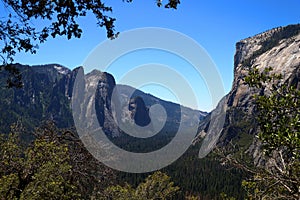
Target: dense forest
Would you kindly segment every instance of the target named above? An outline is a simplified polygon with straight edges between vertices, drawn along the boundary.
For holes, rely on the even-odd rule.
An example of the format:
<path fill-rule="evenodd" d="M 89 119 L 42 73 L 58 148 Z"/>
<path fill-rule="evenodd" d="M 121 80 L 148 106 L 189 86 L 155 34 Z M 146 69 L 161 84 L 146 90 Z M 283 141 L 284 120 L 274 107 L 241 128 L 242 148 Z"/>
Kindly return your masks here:
<path fill-rule="evenodd" d="M 124 186 L 127 183 L 135 187 L 142 183 L 146 177 L 153 173 L 139 174 L 134 174 L 121 172 L 110 170 L 94 159 L 84 147 L 74 132 L 68 129 L 59 129 L 49 121 L 35 131 L 33 137 L 36 139 L 30 143 L 23 143 L 18 137 L 24 134 L 24 129 L 20 130 L 21 127 L 13 126 L 9 136 L 2 135 L 2 159 L 1 164 L 3 176 L 1 180 L 7 180 L 5 174 L 24 173 L 23 168 L 28 165 L 27 162 L 41 162 L 40 164 L 47 162 L 51 163 L 58 159 L 63 159 L 58 155 L 48 155 L 47 151 L 58 151 L 62 147 L 67 147 L 67 151 L 62 153 L 62 157 L 67 156 L 66 160 L 62 160 L 72 171 L 72 179 L 67 171 L 61 173 L 63 177 L 67 176 L 66 181 L 73 181 L 69 183 L 75 184 L 76 188 L 80 188 L 80 195 L 91 196 L 93 195 L 92 187 L 99 187 L 103 189 L 106 185 L 117 183 Z M 221 165 L 219 160 L 214 155 L 200 160 L 197 156 L 200 144 L 191 147 L 181 158 L 169 166 L 160 170 L 169 175 L 174 184 L 181 189 L 176 193 L 176 197 L 182 199 L 187 195 L 196 195 L 205 199 L 220 198 L 221 192 L 243 200 L 244 194 L 240 183 L 245 175 L 241 170 L 233 169 Z M 42 154 L 38 161 L 32 161 L 26 159 L 37 159 L 33 157 L 23 156 L 22 149 L 33 149 L 37 153 Z M 34 166 L 38 169 L 29 168 L 33 171 L 26 176 L 33 176 L 42 168 L 47 167 L 45 173 L 52 173 L 52 168 L 48 169 L 47 166 Z M 4 151 L 7 147 L 15 157 L 23 161 L 11 161 L 6 157 L 8 152 Z M 28 185 L 34 180 L 32 177 L 27 177 Z M 46 145 L 54 145 L 53 150 L 47 149 Z M 44 148 L 36 147 L 40 141 Z M 15 170 L 10 171 L 4 170 L 8 167 Z M 23 189 L 18 186 L 15 190 L 17 191 Z M 101 185 L 97 182 L 102 180 Z M 52 180 L 43 180 L 47 182 Z M 161 142 L 161 137 L 158 141 Z M 27 184 L 22 187 L 27 187 Z"/>

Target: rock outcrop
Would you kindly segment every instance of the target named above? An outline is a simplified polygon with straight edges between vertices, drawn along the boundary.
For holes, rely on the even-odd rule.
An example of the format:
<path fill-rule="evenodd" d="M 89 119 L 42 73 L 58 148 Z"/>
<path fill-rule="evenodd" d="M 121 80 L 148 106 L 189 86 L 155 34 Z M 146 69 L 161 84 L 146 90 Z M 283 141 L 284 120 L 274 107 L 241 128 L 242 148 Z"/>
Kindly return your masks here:
<path fill-rule="evenodd" d="M 129 107 L 129 111 L 131 111 L 131 118 L 134 119 L 135 124 L 142 127 L 147 126 L 151 121 L 149 114 L 149 110 L 146 106 L 144 100 L 140 97 L 139 96 L 131 99 L 130 98 Z"/>
<path fill-rule="evenodd" d="M 0 130 L 7 133 L 10 125 L 16 121 L 20 121 L 28 128 L 32 128 L 37 126 L 43 121 L 52 120 L 60 127 L 74 127 L 74 122 L 71 107 L 71 103 L 75 81 L 78 74 L 81 69 L 80 67 L 71 70 L 58 64 L 52 64 L 35 66 L 31 66 L 16 64 L 16 67 L 22 72 L 24 87 L 20 89 L 2 87 L 0 90 L 1 97 L 0 102 L 0 116 L 2 120 L 0 120 Z M 195 117 L 200 120 L 204 117 L 207 113 L 182 107 L 178 104 L 162 100 L 158 98 L 129 86 L 121 85 L 116 85 L 114 77 L 108 73 L 94 70 L 87 74 L 83 75 L 83 81 L 86 90 L 95 89 L 95 99 L 93 100 L 86 98 L 83 102 L 85 105 L 80 108 L 83 116 L 94 109 L 100 126 L 102 127 L 105 133 L 113 137 L 117 137 L 122 134 L 118 122 L 122 121 L 123 124 L 132 123 L 142 127 L 147 125 L 151 122 L 149 108 L 155 104 L 159 104 L 166 110 L 167 116 L 167 121 L 163 131 L 166 133 L 176 132 L 182 116 L 184 120 L 183 122 L 189 126 L 190 119 Z M 156 117 L 158 121 L 162 121 L 164 117 L 158 114 Z M 5 83 L 5 76 L 0 75 L 0 82 Z M 90 107 L 94 101 L 95 109 Z"/>
<path fill-rule="evenodd" d="M 227 145 L 230 141 L 237 142 L 244 140 L 240 144 L 244 145 L 244 148 L 248 149 L 255 159 L 259 159 L 257 147 L 259 146 L 256 141 L 253 140 L 254 136 L 257 132 L 257 124 L 255 118 L 254 103 L 253 94 L 263 91 L 263 92 L 267 92 L 269 88 L 261 88 L 261 91 L 254 90 L 250 88 L 245 84 L 244 79 L 250 69 L 256 67 L 261 71 L 268 67 L 274 68 L 272 73 L 281 74 L 283 75 L 282 83 L 298 85 L 299 89 L 300 65 L 300 25 L 298 24 L 273 29 L 249 38 L 242 40 L 236 44 L 236 51 L 234 59 L 234 78 L 231 91 L 229 93 L 225 98 L 225 104 L 226 114 L 225 123 L 218 144 L 221 145 Z M 210 115 L 208 115 L 206 119 L 200 124 L 199 133 L 199 137 L 204 137 L 210 122 Z"/>

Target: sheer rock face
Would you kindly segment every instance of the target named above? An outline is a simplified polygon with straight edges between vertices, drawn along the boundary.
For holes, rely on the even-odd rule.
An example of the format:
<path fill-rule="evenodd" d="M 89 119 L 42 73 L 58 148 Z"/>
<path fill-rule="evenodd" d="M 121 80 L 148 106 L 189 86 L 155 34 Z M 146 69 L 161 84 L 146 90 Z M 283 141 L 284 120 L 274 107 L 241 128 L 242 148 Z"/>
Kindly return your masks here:
<path fill-rule="evenodd" d="M 283 75 L 283 81 L 294 79 L 297 77 L 297 71 L 299 71 L 300 59 L 300 25 L 294 25 L 292 30 L 288 27 L 279 28 L 273 29 L 264 33 L 256 35 L 256 36 L 242 40 L 236 44 L 236 53 L 234 59 L 234 79 L 232 89 L 228 95 L 228 105 L 232 107 L 248 107 L 251 94 L 255 91 L 250 91 L 248 87 L 244 83 L 243 79 L 248 72 L 249 68 L 257 67 L 258 69 L 262 70 L 268 67 L 272 67 L 274 73 Z M 277 34 L 281 32 L 287 32 L 294 31 L 298 29 L 298 34 L 285 38 L 280 39 L 277 43 L 273 41 Z M 266 51 L 258 51 L 263 48 L 266 48 Z M 270 44 L 269 48 L 264 47 L 268 44 Z M 275 44 L 271 45 L 272 41 Z"/>
<path fill-rule="evenodd" d="M 117 85 L 118 92 L 120 97 L 121 107 L 121 119 L 123 123 L 127 123 L 131 124 L 134 123 L 142 127 L 148 126 L 151 121 L 150 115 L 150 111 L 152 106 L 159 105 L 165 110 L 166 114 L 166 119 L 164 119 L 163 114 L 161 115 L 156 113 L 155 118 L 160 122 L 164 123 L 163 131 L 169 133 L 176 133 L 180 124 L 185 127 L 197 127 L 197 123 L 192 123 L 196 121 L 196 120 L 201 121 L 208 113 L 197 110 L 194 110 L 180 105 L 178 104 L 160 99 L 150 94 L 145 93 L 139 90 L 129 86 L 125 85 Z"/>
<path fill-rule="evenodd" d="M 252 142 L 254 136 L 257 132 L 257 125 L 255 118 L 253 94 L 263 91 L 267 92 L 269 88 L 261 88 L 260 91 L 251 89 L 246 85 L 244 83 L 244 78 L 248 73 L 249 69 L 256 67 L 261 70 L 271 66 L 273 69 L 273 73 L 282 74 L 284 83 L 298 85 L 299 89 L 300 67 L 300 24 L 277 28 L 240 41 L 236 45 L 236 52 L 234 58 L 234 78 L 231 91 L 226 96 L 226 102 L 224 106 L 226 107 L 226 118 L 222 133 L 219 141 L 219 145 L 226 145 L 230 141 L 237 141 L 246 135 L 252 143 L 248 148 L 253 156 L 259 159 L 258 153 L 257 149 L 259 145 L 256 141 Z M 202 138 L 205 134 L 201 130 L 207 130 L 210 122 L 210 120 L 205 118 L 204 123 L 200 124 L 199 132 Z"/>
<path fill-rule="evenodd" d="M 129 103 L 129 111 L 131 111 L 131 118 L 134 119 L 135 124 L 136 124 L 143 127 L 148 125 L 151 121 L 149 114 L 149 111 L 145 104 L 145 103 L 142 98 L 138 96 L 139 97 L 133 98 L 131 99 Z"/>
<path fill-rule="evenodd" d="M 103 127 L 104 131 L 114 137 L 120 136 L 120 131 L 118 127 L 117 120 L 115 112 L 119 107 L 120 103 L 118 99 L 119 98 L 113 98 L 113 93 L 117 94 L 118 96 L 117 91 L 113 91 L 116 89 L 116 85 L 114 77 L 110 74 L 105 72 L 97 72 L 101 74 L 98 77 L 98 82 L 95 99 L 95 104 L 97 115 L 98 120 L 101 127 Z"/>
<path fill-rule="evenodd" d="M 201 120 L 208 113 L 186 108 L 174 103 L 162 100 L 156 97 L 126 85 L 117 85 L 113 76 L 108 73 L 95 70 L 87 74 L 82 74 L 82 85 L 78 94 L 74 95 L 73 90 L 76 80 L 77 75 L 83 73 L 80 67 L 71 70 L 58 64 L 53 64 L 32 66 L 16 64 L 16 67 L 21 71 L 24 85 L 22 89 L 0 87 L 1 98 L 0 103 L 0 119 L 0 131 L 5 133 L 9 131 L 9 125 L 19 120 L 29 129 L 39 126 L 44 121 L 49 120 L 53 120 L 58 127 L 65 128 L 74 127 L 74 122 L 72 110 L 72 95 L 81 103 L 79 107 L 81 119 L 86 119 L 86 124 L 93 126 L 101 126 L 106 134 L 115 137 L 122 135 L 118 122 L 127 123 L 134 123 L 140 126 L 146 126 L 151 122 L 149 111 L 150 107 L 156 104 L 162 105 L 168 115 L 166 125 L 164 128 L 165 133 L 174 133 L 179 125 L 181 116 L 188 127 L 190 122 L 194 118 Z M 0 73 L 0 83 L 5 83 L 7 77 Z M 92 120 L 85 116 L 96 116 L 99 123 L 90 122 L 94 120 Z M 156 116 L 158 120 L 163 120 L 163 116 Z"/>

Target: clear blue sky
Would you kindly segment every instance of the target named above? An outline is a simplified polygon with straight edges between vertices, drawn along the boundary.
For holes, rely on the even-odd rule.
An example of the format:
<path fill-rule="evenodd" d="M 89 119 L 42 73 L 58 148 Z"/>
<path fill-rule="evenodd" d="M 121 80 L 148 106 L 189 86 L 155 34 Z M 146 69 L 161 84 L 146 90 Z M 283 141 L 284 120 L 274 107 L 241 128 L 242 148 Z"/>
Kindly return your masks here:
<path fill-rule="evenodd" d="M 233 58 L 235 50 L 235 43 L 240 40 L 272 28 L 283 26 L 290 24 L 300 23 L 300 0 L 294 0 L 217 0 L 182 0 L 177 10 L 171 10 L 157 7 L 154 0 L 135 0 L 131 3 L 125 3 L 120 0 L 105 1 L 114 8 L 112 15 L 117 18 L 116 25 L 116 29 L 120 32 L 136 28 L 149 27 L 161 27 L 175 30 L 187 35 L 195 40 L 206 49 L 216 64 L 221 74 L 226 92 L 230 90 L 233 77 Z M 81 39 L 66 40 L 65 38 L 51 39 L 44 44 L 40 45 L 40 49 L 36 55 L 22 54 L 16 56 L 16 62 L 33 65 L 34 64 L 59 63 L 72 69 L 82 64 L 85 59 L 88 55 L 98 44 L 106 39 L 106 35 L 105 30 L 98 28 L 92 16 L 89 16 L 80 20 L 82 27 L 84 31 Z M 208 111 L 213 108 L 207 103 L 200 103 L 199 109 Z M 173 101 L 172 97 L 162 95 L 166 92 L 159 91 L 154 94 Z M 153 92 L 153 88 L 143 88 L 149 92 Z M 199 87 L 194 84 L 193 87 Z"/>

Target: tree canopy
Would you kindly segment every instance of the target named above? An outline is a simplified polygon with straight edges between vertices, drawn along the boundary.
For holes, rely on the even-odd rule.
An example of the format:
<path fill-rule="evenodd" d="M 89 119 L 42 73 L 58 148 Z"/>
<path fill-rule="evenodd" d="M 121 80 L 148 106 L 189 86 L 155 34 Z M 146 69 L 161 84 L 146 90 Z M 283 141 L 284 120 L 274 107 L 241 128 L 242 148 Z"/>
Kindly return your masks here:
<path fill-rule="evenodd" d="M 144 182 L 139 184 L 135 189 L 131 187 L 131 186 L 127 184 L 123 186 L 118 185 L 109 187 L 106 189 L 102 198 L 103 199 L 126 200 L 138 200 L 143 199 L 152 200 L 159 199 L 163 200 L 170 199 L 175 196 L 178 191 L 179 191 L 179 187 L 175 186 L 173 182 L 171 181 L 169 176 L 164 173 L 158 171 L 153 174 L 147 177 L 145 181 Z"/>
<path fill-rule="evenodd" d="M 2 60 L 1 70 L 8 73 L 8 86 L 21 86 L 21 77 L 17 70 L 9 63 L 12 63 L 17 52 L 28 52 L 32 54 L 36 53 L 38 49 L 38 44 L 46 42 L 49 37 L 65 36 L 69 39 L 74 38 L 80 38 L 83 32 L 77 20 L 81 17 L 85 17 L 88 13 L 92 13 L 95 17 L 97 21 L 97 25 L 102 28 L 105 28 L 108 38 L 113 38 L 117 37 L 118 33 L 115 29 L 115 22 L 116 20 L 112 15 L 113 8 L 109 6 L 102 0 L 89 1 L 79 0 L 43 0 L 39 1 L 33 0 L 0 0 L 0 7 L 2 5 L 5 11 L 0 14 L 0 56 Z M 180 0 L 168 0 L 164 7 L 167 8 L 177 9 L 178 4 L 180 4 Z M 33 21 L 42 22 L 43 26 L 38 28 L 33 25 Z M 158 7 L 164 6 L 162 0 L 157 0 L 156 3 Z M 123 0 L 123 2 L 129 3 L 133 0 Z"/>
<path fill-rule="evenodd" d="M 114 182 L 114 176 L 111 170 L 101 164 L 89 154 L 79 139 L 70 132 L 57 129 L 53 124 L 49 122 L 34 131 L 35 138 L 31 144 L 26 145 L 18 138 L 24 131 L 20 125 L 12 125 L 10 135 L 0 134 L 0 199 L 89 199 L 96 195 L 96 193 L 101 192 Z"/>
<path fill-rule="evenodd" d="M 39 139 L 35 140 L 32 146 L 25 149 L 23 156 L 22 148 L 18 141 L 18 135 L 15 129 L 12 131 L 6 140 L 2 140 L 0 144 L 1 149 L 0 154 L 0 194 L 1 198 L 8 199 L 56 199 L 60 198 L 65 199 L 78 199 L 79 195 L 76 190 L 78 188 L 70 182 L 71 174 L 71 166 L 69 163 L 68 147 L 65 145 L 61 145 L 53 141 L 48 141 L 45 139 Z"/>
<path fill-rule="evenodd" d="M 259 94 L 254 96 L 256 100 L 256 110 L 258 114 L 257 119 L 259 126 L 259 131 L 258 138 L 261 142 L 266 161 L 266 166 L 256 168 L 252 170 L 253 175 L 251 179 L 243 182 L 248 194 L 249 199 L 300 199 L 300 121 L 300 94 L 298 82 L 293 83 L 288 80 L 284 81 L 281 74 L 272 74 L 272 68 L 267 68 L 261 72 L 256 68 L 252 68 L 245 80 L 249 86 L 261 91 Z"/>

